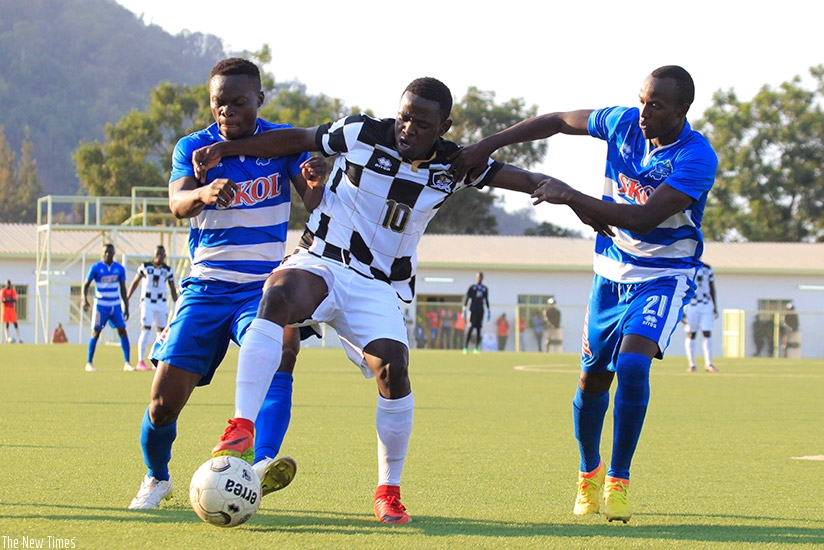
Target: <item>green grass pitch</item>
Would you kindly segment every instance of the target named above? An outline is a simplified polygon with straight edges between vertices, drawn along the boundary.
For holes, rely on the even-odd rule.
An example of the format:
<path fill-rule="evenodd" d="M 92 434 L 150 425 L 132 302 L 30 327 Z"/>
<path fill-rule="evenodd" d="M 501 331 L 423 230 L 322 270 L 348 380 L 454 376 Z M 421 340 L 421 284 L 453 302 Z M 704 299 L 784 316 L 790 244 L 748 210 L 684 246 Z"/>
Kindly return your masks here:
<path fill-rule="evenodd" d="M 187 493 L 190 476 L 207 457 L 233 411 L 236 352 L 234 348 L 210 387 L 196 389 L 180 420 L 170 468 L 176 490 L 158 511 L 126 511 L 145 471 L 139 445 L 139 426 L 149 395 L 152 373 L 123 371 L 119 346 L 99 346 L 95 363 L 99 372 L 84 373 L 85 345 L 1 345 L 0 350 L 0 390 L 3 394 L 0 439 L 0 548 L 204 548 L 229 549 L 330 548 L 736 548 L 821 548 L 824 544 L 824 506 L 819 485 L 824 477 L 824 442 L 824 360 L 717 359 L 719 374 L 686 373 L 683 356 L 653 362 L 651 405 L 634 463 L 630 496 L 635 512 L 630 524 L 608 524 L 602 516 L 576 518 L 571 514 L 579 459 L 571 425 L 571 401 L 579 373 L 576 355 L 493 353 L 466 356 L 454 351 L 412 350 L 411 378 L 416 403 L 415 422 L 403 480 L 403 500 L 413 520 L 406 526 L 379 525 L 372 513 L 372 498 L 376 479 L 375 382 L 364 379 L 340 349 L 306 349 L 298 357 L 292 423 L 282 451 L 298 460 L 298 476 L 289 488 L 264 498 L 259 512 L 244 526 L 225 530 L 202 523 L 190 509 Z M 602 451 L 609 458 L 612 415 L 608 415 Z"/>

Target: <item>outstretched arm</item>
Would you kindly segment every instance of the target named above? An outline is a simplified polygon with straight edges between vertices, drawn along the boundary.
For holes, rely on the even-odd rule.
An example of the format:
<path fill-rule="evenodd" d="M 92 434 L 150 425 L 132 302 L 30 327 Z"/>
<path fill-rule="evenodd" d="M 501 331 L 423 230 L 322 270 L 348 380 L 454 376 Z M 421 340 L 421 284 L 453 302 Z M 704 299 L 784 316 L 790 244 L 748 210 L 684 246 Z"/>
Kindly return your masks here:
<path fill-rule="evenodd" d="M 131 297 L 137 288 L 143 275 L 140 271 L 137 272 L 130 286 L 126 297 L 126 301 L 129 301 Z"/>
<path fill-rule="evenodd" d="M 563 182 L 542 174 L 529 171 L 507 164 L 495 174 L 489 185 L 493 187 L 528 193 L 534 198 L 541 185 L 548 181 L 554 181 L 567 186 Z M 614 236 L 609 224 L 600 219 L 589 214 L 574 206 L 570 205 L 572 209 L 582 222 L 590 226 L 599 234 L 603 236 Z"/>
<path fill-rule="evenodd" d="M 564 204 L 570 206 L 583 221 L 582 215 L 601 224 L 619 227 L 631 231 L 644 234 L 649 233 L 668 218 L 690 206 L 694 201 L 691 197 L 665 184 L 658 186 L 644 204 L 618 204 L 591 197 L 554 178 L 547 178 L 532 195 L 535 205 L 545 201 L 554 204 Z"/>
<path fill-rule="evenodd" d="M 456 180 L 461 181 L 467 174 L 472 181 L 486 169 L 487 160 L 491 154 L 503 146 L 530 141 L 547 138 L 559 133 L 571 135 L 586 135 L 588 118 L 592 110 L 578 110 L 576 111 L 551 113 L 527 119 L 495 134 L 487 137 L 472 145 L 462 148 L 450 157 L 452 164 L 449 172 Z"/>
<path fill-rule="evenodd" d="M 223 157 L 244 155 L 267 158 L 276 157 L 318 150 L 315 141 L 317 127 L 311 128 L 280 128 L 262 132 L 246 138 L 223 141 L 196 150 L 193 154 L 192 160 L 195 176 L 201 183 L 205 183 L 207 171 L 218 164 Z"/>

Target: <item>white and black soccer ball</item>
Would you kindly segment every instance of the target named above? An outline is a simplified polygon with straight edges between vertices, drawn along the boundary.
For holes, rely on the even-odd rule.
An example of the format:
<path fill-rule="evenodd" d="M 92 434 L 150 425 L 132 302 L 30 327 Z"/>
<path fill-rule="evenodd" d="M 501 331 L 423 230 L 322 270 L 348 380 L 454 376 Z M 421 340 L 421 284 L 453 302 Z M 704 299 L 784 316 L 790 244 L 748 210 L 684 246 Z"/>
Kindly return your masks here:
<path fill-rule="evenodd" d="M 196 514 L 205 522 L 222 527 L 235 527 L 248 521 L 258 510 L 261 497 L 261 482 L 249 463 L 239 458 L 230 456 L 220 456 L 212 458 L 199 467 L 192 477 L 189 489 L 190 502 Z"/>

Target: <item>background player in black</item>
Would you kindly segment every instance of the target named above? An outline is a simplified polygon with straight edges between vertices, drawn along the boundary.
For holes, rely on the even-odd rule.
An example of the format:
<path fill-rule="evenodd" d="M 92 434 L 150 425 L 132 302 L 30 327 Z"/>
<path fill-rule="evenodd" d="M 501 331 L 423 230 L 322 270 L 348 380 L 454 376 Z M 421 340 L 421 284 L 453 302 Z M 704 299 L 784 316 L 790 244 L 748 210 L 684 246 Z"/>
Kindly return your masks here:
<path fill-rule="evenodd" d="M 468 312 L 469 329 L 467 330 L 463 353 L 467 354 L 473 331 L 476 335 L 475 346 L 472 353 L 480 353 L 480 349 L 482 337 L 481 331 L 485 309 L 488 321 L 490 317 L 490 308 L 488 298 L 488 287 L 482 284 L 483 278 L 483 273 L 479 271 L 476 275 L 476 283 L 470 286 L 467 292 L 464 307 L 463 315 L 466 317 Z"/>

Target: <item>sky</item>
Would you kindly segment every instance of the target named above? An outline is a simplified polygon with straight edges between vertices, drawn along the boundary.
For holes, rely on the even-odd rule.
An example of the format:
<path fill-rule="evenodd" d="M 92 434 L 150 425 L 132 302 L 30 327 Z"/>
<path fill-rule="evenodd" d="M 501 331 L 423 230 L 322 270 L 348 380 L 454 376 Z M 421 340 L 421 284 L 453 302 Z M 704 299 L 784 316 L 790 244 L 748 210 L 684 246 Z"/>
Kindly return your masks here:
<path fill-rule="evenodd" d="M 471 86 L 495 93 L 496 104 L 521 97 L 527 106 L 536 105 L 538 113 L 638 104 L 638 92 L 645 77 L 657 66 L 679 64 L 690 72 L 696 84 L 696 97 L 687 118 L 695 120 L 710 106 L 714 92 L 734 90 L 740 100 L 750 100 L 765 84 L 773 89 L 797 76 L 808 82 L 809 68 L 824 63 L 824 47 L 820 37 L 824 3 L 796 0 L 768 3 L 696 0 L 691 2 L 578 0 L 574 2 L 541 2 L 534 0 L 508 0 L 504 2 L 481 2 L 477 0 L 419 0 L 403 2 L 388 0 L 315 0 L 306 4 L 261 0 L 115 0 L 144 20 L 174 34 L 186 30 L 219 36 L 228 52 L 256 51 L 265 43 L 272 47 L 273 62 L 264 68 L 279 82 L 297 80 L 306 85 L 307 94 L 341 98 L 345 104 L 371 110 L 379 117 L 395 117 L 401 93 L 409 82 L 421 76 L 435 77 L 447 84 L 458 101 Z M 602 141 L 584 136 L 553 136 L 544 162 L 529 169 L 556 177 L 593 196 L 601 196 L 606 148 Z M 565 206 L 541 204 L 535 208 L 535 219 L 591 233 Z M 528 195 L 503 191 L 506 210 L 532 208 Z"/>

